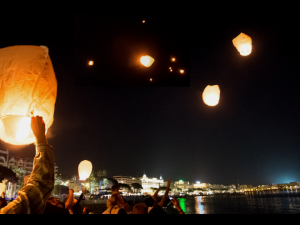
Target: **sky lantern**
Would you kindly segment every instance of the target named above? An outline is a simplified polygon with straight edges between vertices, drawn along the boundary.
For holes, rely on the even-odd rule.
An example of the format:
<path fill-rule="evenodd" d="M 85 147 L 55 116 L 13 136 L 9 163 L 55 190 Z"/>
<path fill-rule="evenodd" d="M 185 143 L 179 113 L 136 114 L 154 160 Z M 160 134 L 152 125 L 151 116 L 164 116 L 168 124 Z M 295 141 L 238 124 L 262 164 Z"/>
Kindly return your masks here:
<path fill-rule="evenodd" d="M 30 126 L 32 116 L 42 116 L 46 126 L 46 132 L 53 122 L 54 111 L 57 93 L 57 82 L 49 53 L 48 47 L 44 46 L 22 45 L 17 46 L 12 46 L 0 49 L 0 123 L 0 139 L 7 143 L 15 145 L 22 145 L 34 143 L 35 139 Z"/>
<path fill-rule="evenodd" d="M 171 61 L 174 62 L 177 60 L 174 58 L 172 58 Z"/>
<path fill-rule="evenodd" d="M 237 37 L 232 40 L 234 46 L 235 46 L 242 56 L 246 56 L 250 54 L 252 50 L 252 41 L 251 37 L 243 33 L 240 33 Z"/>
<path fill-rule="evenodd" d="M 218 104 L 219 103 L 220 95 L 220 89 L 218 85 L 214 85 L 212 86 L 208 85 L 204 90 L 202 96 L 204 103 L 208 105 L 209 106 L 214 106 Z"/>
<path fill-rule="evenodd" d="M 152 80 L 154 79 L 150 78 L 150 82 L 154 81 Z"/>
<path fill-rule="evenodd" d="M 87 160 L 82 160 L 84 161 L 81 161 L 78 167 L 79 179 L 80 180 L 84 181 L 85 180 L 89 177 L 92 171 L 92 164 L 91 162 Z"/>
<path fill-rule="evenodd" d="M 144 20 L 141 22 L 145 23 L 145 20 Z"/>
<path fill-rule="evenodd" d="M 145 67 L 149 67 L 153 64 L 155 60 L 150 56 L 146 55 L 146 56 L 141 57 L 140 61 Z"/>
<path fill-rule="evenodd" d="M 180 73 L 183 74 L 184 74 L 184 70 L 180 70 Z"/>
<path fill-rule="evenodd" d="M 95 63 L 93 61 L 89 61 L 89 65 L 91 66 Z"/>

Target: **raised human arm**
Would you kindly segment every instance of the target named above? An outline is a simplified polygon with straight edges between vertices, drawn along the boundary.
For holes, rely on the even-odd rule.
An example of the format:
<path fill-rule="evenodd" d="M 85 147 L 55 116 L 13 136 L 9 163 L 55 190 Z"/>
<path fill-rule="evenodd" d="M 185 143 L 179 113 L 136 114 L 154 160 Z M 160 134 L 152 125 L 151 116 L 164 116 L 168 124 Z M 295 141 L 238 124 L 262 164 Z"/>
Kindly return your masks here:
<path fill-rule="evenodd" d="M 168 179 L 167 184 L 166 190 L 164 195 L 161 200 L 158 204 L 159 205 L 162 207 L 163 207 L 165 202 L 168 197 L 169 189 L 170 191 L 170 186 L 171 182 L 170 179 Z"/>
<path fill-rule="evenodd" d="M 158 193 L 159 192 L 161 188 L 160 183 L 159 186 L 157 190 L 152 197 L 155 201 L 157 201 L 157 197 Z"/>
<path fill-rule="evenodd" d="M 27 185 L 20 189 L 17 199 L 11 202 L 5 207 L 0 210 L 0 214 L 43 214 L 46 202 L 47 202 L 54 187 L 54 159 L 53 154 L 52 147 L 48 145 L 45 133 L 45 124 L 42 119 L 42 117 L 37 116 L 31 118 L 31 128 L 36 140 L 36 154 L 34 158 L 33 165 L 33 169 L 31 174 L 28 180 Z"/>
<path fill-rule="evenodd" d="M 73 200 L 74 202 L 73 197 L 73 191 L 74 193 L 73 189 L 69 189 L 69 191 L 65 205 L 65 207 L 68 211 L 69 210 L 71 209 L 73 205 Z"/>

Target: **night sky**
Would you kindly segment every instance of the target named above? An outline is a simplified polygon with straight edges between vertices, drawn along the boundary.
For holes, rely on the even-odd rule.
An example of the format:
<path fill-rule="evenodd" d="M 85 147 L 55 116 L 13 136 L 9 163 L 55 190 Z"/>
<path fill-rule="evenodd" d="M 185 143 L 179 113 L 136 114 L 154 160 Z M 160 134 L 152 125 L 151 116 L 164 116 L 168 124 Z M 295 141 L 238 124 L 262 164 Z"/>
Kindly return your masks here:
<path fill-rule="evenodd" d="M 146 176 L 169 178 L 173 181 L 180 179 L 191 182 L 200 181 L 206 183 L 227 185 L 240 183 L 256 185 L 300 181 L 299 96 L 299 52 L 296 18 L 291 16 L 270 15 L 262 16 L 254 13 L 250 16 L 234 15 L 230 16 L 205 14 L 188 18 L 176 15 L 169 16 L 145 16 L 146 23 L 142 24 L 143 16 L 115 17 L 110 21 L 111 16 L 91 15 L 74 17 L 74 15 L 50 17 L 38 22 L 35 16 L 31 15 L 16 22 L 9 22 L 4 25 L 5 35 L 1 36 L 0 48 L 17 45 L 47 45 L 58 83 L 58 93 L 55 107 L 54 122 L 47 133 L 48 141 L 53 147 L 56 162 L 59 168 L 59 174 L 77 174 L 79 161 L 90 160 L 95 170 L 106 169 L 109 176 L 120 175 L 142 176 L 145 170 Z M 132 47 L 134 55 L 143 51 L 158 57 L 152 68 L 135 67 L 126 61 Z M 219 85 L 221 90 L 220 103 L 214 107 L 206 106 L 202 100 L 202 93 L 206 85 Z M 252 53 L 248 56 L 241 56 L 231 41 L 242 32 L 250 36 L 253 43 Z M 11 155 L 22 157 L 34 157 L 35 149 L 33 144 L 26 146 L 13 146 L 0 141 L 0 149 L 11 149 Z M 171 54 L 175 54 L 178 59 L 177 67 L 184 67 L 187 71 L 186 75 L 175 74 L 171 76 L 163 68 L 169 68 Z M 94 58 L 95 65 L 92 72 L 86 63 L 89 58 Z M 85 26 L 85 22 L 92 18 L 94 23 Z M 149 79 L 153 75 L 155 82 L 150 83 Z M 175 40 L 168 42 L 168 38 L 173 36 Z"/>

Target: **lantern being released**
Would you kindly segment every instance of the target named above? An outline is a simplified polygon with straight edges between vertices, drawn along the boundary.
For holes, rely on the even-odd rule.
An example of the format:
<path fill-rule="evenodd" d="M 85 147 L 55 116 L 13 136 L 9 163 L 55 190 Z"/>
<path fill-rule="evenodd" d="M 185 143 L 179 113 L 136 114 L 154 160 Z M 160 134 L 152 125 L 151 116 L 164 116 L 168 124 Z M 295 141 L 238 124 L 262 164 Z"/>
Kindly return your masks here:
<path fill-rule="evenodd" d="M 252 50 L 252 38 L 247 35 L 243 33 L 239 33 L 241 34 L 237 36 L 237 37 L 232 40 L 234 46 L 235 46 L 242 56 L 246 56 L 250 54 Z"/>
<path fill-rule="evenodd" d="M 83 160 L 82 163 L 81 161 L 78 167 L 79 179 L 82 180 L 86 180 L 90 175 L 92 171 L 92 164 L 91 162 L 87 160 Z"/>
<path fill-rule="evenodd" d="M 214 85 L 212 86 L 208 85 L 204 90 L 202 96 L 204 103 L 208 105 L 209 106 L 214 106 L 218 104 L 219 103 L 220 95 L 220 89 L 218 85 Z"/>
<path fill-rule="evenodd" d="M 149 67 L 153 64 L 155 60 L 150 56 L 146 55 L 148 56 L 145 56 L 141 57 L 140 61 L 145 67 Z"/>
<path fill-rule="evenodd" d="M 48 53 L 49 51 L 46 46 L 39 46 L 21 45 L 19 46 L 13 46 L 0 49 L 0 99 L 0 138 L 5 142 L 15 145 L 20 145 L 29 144 L 35 142 L 35 138 L 30 127 L 31 117 L 37 115 L 42 116 L 46 126 L 46 131 L 52 125 L 53 121 L 54 110 L 57 93 L 57 82 L 51 61 Z"/>

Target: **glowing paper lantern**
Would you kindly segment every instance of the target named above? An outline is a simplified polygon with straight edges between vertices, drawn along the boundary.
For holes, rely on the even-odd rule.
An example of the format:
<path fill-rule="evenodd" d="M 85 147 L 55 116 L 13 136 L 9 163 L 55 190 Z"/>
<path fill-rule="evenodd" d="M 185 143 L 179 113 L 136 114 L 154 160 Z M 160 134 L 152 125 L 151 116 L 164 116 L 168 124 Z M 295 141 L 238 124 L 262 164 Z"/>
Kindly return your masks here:
<path fill-rule="evenodd" d="M 145 20 L 144 20 L 141 22 L 145 23 Z"/>
<path fill-rule="evenodd" d="M 52 125 L 56 98 L 57 94 L 57 82 L 50 57 L 48 53 L 49 51 L 46 46 L 41 46 L 21 45 L 19 46 L 13 46 L 0 49 L 0 122 L 0 138 L 5 142 L 15 145 L 20 145 L 29 144 L 35 142 L 35 138 L 32 133 L 30 125 L 31 121 L 31 116 L 42 116 L 46 126 L 46 131 Z"/>
<path fill-rule="evenodd" d="M 146 55 L 148 56 L 145 56 L 141 57 L 140 61 L 145 67 L 149 67 L 153 64 L 155 60 L 150 56 Z"/>
<path fill-rule="evenodd" d="M 183 74 L 184 72 L 184 70 L 180 70 L 180 73 Z"/>
<path fill-rule="evenodd" d="M 89 65 L 93 65 L 95 63 L 93 61 L 89 61 Z"/>
<path fill-rule="evenodd" d="M 204 103 L 208 105 L 209 106 L 214 106 L 218 104 L 219 103 L 220 95 L 220 89 L 218 85 L 214 85 L 212 86 L 208 85 L 204 90 L 202 96 Z"/>
<path fill-rule="evenodd" d="M 243 33 L 239 33 L 241 34 L 237 36 L 237 37 L 232 40 L 234 46 L 235 46 L 242 56 L 246 56 L 250 54 L 252 50 L 252 38 L 247 35 Z"/>
<path fill-rule="evenodd" d="M 151 83 L 153 81 L 151 77 L 150 79 Z"/>
<path fill-rule="evenodd" d="M 83 160 L 82 163 L 81 161 L 78 167 L 79 179 L 82 180 L 86 180 L 90 175 L 92 171 L 92 164 L 91 162 L 87 160 Z"/>
<path fill-rule="evenodd" d="M 172 58 L 171 61 L 175 62 L 176 59 L 174 58 Z"/>

